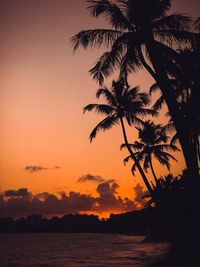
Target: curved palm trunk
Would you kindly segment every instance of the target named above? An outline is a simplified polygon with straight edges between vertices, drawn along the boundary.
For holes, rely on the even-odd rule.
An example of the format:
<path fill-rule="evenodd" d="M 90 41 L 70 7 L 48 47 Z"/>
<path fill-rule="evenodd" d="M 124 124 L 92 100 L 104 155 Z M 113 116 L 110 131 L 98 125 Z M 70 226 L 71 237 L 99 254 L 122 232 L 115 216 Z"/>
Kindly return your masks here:
<path fill-rule="evenodd" d="M 196 139 L 197 153 L 198 160 L 200 163 L 200 145 L 198 136 L 197 134 Z"/>
<path fill-rule="evenodd" d="M 154 70 L 156 74 L 156 81 L 159 85 L 169 110 L 172 118 L 174 122 L 181 146 L 185 160 L 188 171 L 196 177 L 198 176 L 198 166 L 196 149 L 193 143 L 189 141 L 190 139 L 189 129 L 188 128 L 182 113 L 178 106 L 176 99 L 176 96 L 172 87 L 170 83 L 165 69 L 162 60 L 162 56 L 159 51 L 156 47 L 156 45 L 153 40 L 146 45 Z"/>
<path fill-rule="evenodd" d="M 154 178 L 155 184 L 156 186 L 158 184 L 158 180 L 155 174 L 155 171 L 154 171 L 151 158 L 150 157 L 150 162 L 149 160 L 151 170 Z"/>
<path fill-rule="evenodd" d="M 141 46 L 138 46 L 138 53 L 141 61 L 143 65 L 150 74 L 154 79 L 156 82 L 156 75 L 154 71 L 150 66 L 150 65 L 146 63 L 148 62 L 146 62 L 142 52 Z"/>
<path fill-rule="evenodd" d="M 138 169 L 148 190 L 154 200 L 155 198 L 153 191 L 145 174 L 142 168 L 134 154 L 128 142 L 128 141 L 125 128 L 124 123 L 122 118 L 120 118 L 120 120 L 122 128 L 124 140 L 127 148 Z"/>

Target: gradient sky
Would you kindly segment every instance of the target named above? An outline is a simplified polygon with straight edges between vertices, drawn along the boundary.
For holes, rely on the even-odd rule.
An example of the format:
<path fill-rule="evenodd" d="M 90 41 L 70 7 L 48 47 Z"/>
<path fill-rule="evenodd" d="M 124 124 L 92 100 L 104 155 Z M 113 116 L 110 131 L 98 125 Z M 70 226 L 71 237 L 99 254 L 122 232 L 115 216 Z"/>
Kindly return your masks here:
<path fill-rule="evenodd" d="M 104 23 L 102 19 L 97 20 L 90 18 L 86 6 L 86 0 L 1 0 L 0 5 L 0 34 L 1 38 L 0 47 L 0 124 L 1 128 L 0 135 L 0 192 L 25 188 L 34 195 L 43 192 L 47 192 L 55 195 L 59 192 L 63 191 L 68 194 L 73 191 L 82 194 L 89 194 L 95 198 L 99 197 L 98 185 L 108 180 L 109 189 L 112 194 L 133 200 L 136 193 L 133 188 L 141 181 L 139 174 L 132 178 L 130 171 L 130 165 L 124 166 L 122 160 L 127 153 L 119 151 L 119 147 L 122 142 L 122 135 L 119 127 L 98 135 L 92 144 L 89 143 L 88 135 L 101 117 L 91 113 L 83 116 L 82 109 L 86 104 L 94 102 L 95 91 L 98 86 L 87 73 L 103 50 L 94 49 L 85 51 L 81 48 L 74 56 L 69 41 L 70 37 L 83 29 L 104 27 Z M 188 1 L 174 0 L 173 9 L 195 16 L 199 16 L 199 5 L 197 0 Z M 143 90 L 147 89 L 153 80 L 145 73 L 141 72 L 132 76 L 135 85 L 140 85 Z M 102 177 L 101 181 L 76 182 L 81 177 L 88 174 Z M 180 162 L 173 164 L 173 173 L 179 173 L 184 165 L 182 157 L 178 155 Z M 165 169 L 156 164 L 156 170 L 158 174 L 167 173 Z M 128 133 L 132 140 L 135 136 L 134 129 L 129 129 Z M 119 185 L 112 191 L 112 187 L 115 183 Z"/>

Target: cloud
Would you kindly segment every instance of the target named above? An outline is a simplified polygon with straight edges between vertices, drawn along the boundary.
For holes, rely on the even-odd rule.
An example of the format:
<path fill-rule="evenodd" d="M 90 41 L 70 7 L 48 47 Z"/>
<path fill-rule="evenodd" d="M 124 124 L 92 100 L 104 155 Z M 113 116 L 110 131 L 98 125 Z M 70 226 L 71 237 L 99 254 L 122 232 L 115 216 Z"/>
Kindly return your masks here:
<path fill-rule="evenodd" d="M 31 173 L 40 172 L 38 171 L 47 170 L 49 169 L 42 166 L 32 165 L 28 166 L 26 166 L 25 169 L 25 171 L 27 171 Z"/>
<path fill-rule="evenodd" d="M 146 195 L 148 195 L 148 192 L 144 190 L 144 188 L 138 183 L 134 188 L 135 193 L 136 197 L 135 198 L 135 202 L 141 207 L 143 207 L 147 201 L 144 197 Z"/>
<path fill-rule="evenodd" d="M 57 169 L 57 170 L 62 168 L 60 166 L 56 166 L 53 168 L 51 169 Z"/>
<path fill-rule="evenodd" d="M 123 198 L 118 194 L 119 184 L 114 179 L 106 180 L 100 176 L 88 175 L 90 174 L 78 178 L 84 181 L 93 181 L 98 182 L 96 189 L 98 195 L 95 197 L 90 194 L 84 194 L 72 191 L 67 194 L 63 191 L 56 195 L 46 192 L 42 192 L 38 194 L 34 194 L 28 191 L 28 188 L 11 189 L 5 191 L 0 194 L 0 216 L 3 217 L 10 217 L 8 216 L 17 217 L 26 216 L 32 214 L 41 214 L 45 216 L 60 216 L 66 214 L 74 214 L 87 212 L 88 213 L 120 213 L 134 210 L 135 209 L 143 207 L 147 200 L 142 197 L 148 193 L 139 183 L 133 188 L 135 193 L 135 199 L 133 200 L 127 197 Z"/>
<path fill-rule="evenodd" d="M 43 192 L 35 195 L 30 192 L 29 193 L 27 188 L 23 188 L 18 190 L 8 190 L 3 193 L 0 197 L 0 211 L 1 217 L 5 217 L 9 216 L 16 217 L 26 216 L 32 214 L 41 214 L 45 216 L 62 215 L 72 213 L 70 214 L 85 213 L 83 212 L 100 213 L 104 212 L 111 213 L 115 212 L 119 213 L 123 212 L 130 211 L 136 208 L 136 203 L 128 198 L 123 199 L 118 195 L 117 190 L 120 186 L 115 182 L 106 181 L 97 185 L 97 189 L 98 196 L 94 197 L 90 194 L 81 194 L 81 193 L 72 191 L 67 194 L 64 192 L 60 192 L 58 196 L 51 194 L 47 192 Z"/>
<path fill-rule="evenodd" d="M 117 195 L 117 193 L 116 189 L 120 187 L 119 186 L 117 183 L 111 183 L 107 181 L 106 182 L 99 184 L 97 188 L 97 193 L 98 191 L 99 195 L 98 201 L 99 205 L 102 209 L 109 210 L 115 209 L 115 207 L 117 207 L 121 209 L 123 206 L 123 200 L 119 197 L 115 196 Z"/>
<path fill-rule="evenodd" d="M 4 192 L 4 196 L 9 197 L 27 197 L 29 196 L 29 192 L 28 192 L 27 188 L 21 188 L 17 190 L 8 190 Z"/>
<path fill-rule="evenodd" d="M 52 169 L 53 170 L 58 170 L 62 168 L 58 166 L 56 166 L 52 168 L 47 168 L 42 166 L 36 165 L 28 165 L 30 166 L 25 166 L 25 171 L 27 171 L 31 173 L 39 172 L 44 170 L 48 170 Z"/>
<path fill-rule="evenodd" d="M 88 182 L 88 181 L 100 183 L 105 181 L 105 179 L 100 176 L 96 175 L 87 174 L 82 176 L 76 181 L 80 183 Z"/>

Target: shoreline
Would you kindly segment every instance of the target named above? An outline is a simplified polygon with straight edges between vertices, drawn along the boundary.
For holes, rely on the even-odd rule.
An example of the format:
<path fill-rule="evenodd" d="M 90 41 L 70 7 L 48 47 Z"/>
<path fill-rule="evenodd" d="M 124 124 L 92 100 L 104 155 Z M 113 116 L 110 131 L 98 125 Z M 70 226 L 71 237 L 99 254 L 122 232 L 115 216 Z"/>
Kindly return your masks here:
<path fill-rule="evenodd" d="M 169 242 L 171 246 L 165 258 L 154 263 L 147 267 L 199 267 L 200 265 L 200 233 L 198 232 L 179 232 L 174 235 L 171 241 L 169 241 Z"/>

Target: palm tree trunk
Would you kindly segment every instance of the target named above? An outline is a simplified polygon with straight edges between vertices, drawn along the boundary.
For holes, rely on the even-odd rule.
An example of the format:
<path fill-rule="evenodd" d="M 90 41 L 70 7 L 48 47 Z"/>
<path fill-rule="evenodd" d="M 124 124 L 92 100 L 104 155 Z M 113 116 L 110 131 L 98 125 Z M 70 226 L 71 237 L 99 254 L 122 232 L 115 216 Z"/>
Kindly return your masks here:
<path fill-rule="evenodd" d="M 123 133 L 124 140 L 127 148 L 138 169 L 148 190 L 154 200 L 155 199 L 154 192 L 153 194 L 153 189 L 152 189 L 146 176 L 142 168 L 134 154 L 128 142 L 128 141 L 125 128 L 124 123 L 122 118 L 120 116 L 120 120 Z"/>
<path fill-rule="evenodd" d="M 155 174 L 155 171 L 154 171 L 151 158 L 150 159 L 149 163 L 150 161 L 150 167 L 154 178 L 155 184 L 156 186 L 158 184 L 158 180 Z"/>
<path fill-rule="evenodd" d="M 196 156 L 196 150 L 195 145 L 188 141 L 190 136 L 189 131 L 185 120 L 176 100 L 176 96 L 173 89 L 171 85 L 162 61 L 162 55 L 156 47 L 156 45 L 152 39 L 152 42 L 149 42 L 147 45 L 148 52 L 152 63 L 152 65 L 156 74 L 156 81 L 160 86 L 162 93 L 167 105 L 171 116 L 174 122 L 179 139 L 185 160 L 188 171 L 196 177 L 198 176 L 198 164 Z"/>
<path fill-rule="evenodd" d="M 154 79 L 156 82 L 156 75 L 154 71 L 150 65 L 146 62 L 142 52 L 141 46 L 138 46 L 138 53 L 141 61 L 143 65 L 150 74 Z"/>
<path fill-rule="evenodd" d="M 196 136 L 195 140 L 196 138 L 195 142 L 197 149 L 197 155 L 199 165 L 200 163 L 200 146 L 198 134 L 196 134 Z M 200 167 L 198 164 L 198 168 L 200 172 Z"/>

